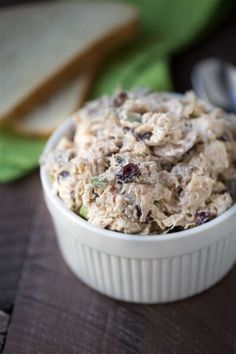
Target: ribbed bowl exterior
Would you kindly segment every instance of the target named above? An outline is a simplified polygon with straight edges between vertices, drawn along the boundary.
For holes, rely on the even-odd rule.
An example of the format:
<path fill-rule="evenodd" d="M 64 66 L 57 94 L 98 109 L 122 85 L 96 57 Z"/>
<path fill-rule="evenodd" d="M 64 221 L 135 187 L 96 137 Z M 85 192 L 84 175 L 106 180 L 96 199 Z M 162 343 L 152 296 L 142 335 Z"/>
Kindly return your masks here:
<path fill-rule="evenodd" d="M 117 299 L 131 302 L 144 303 L 163 303 L 182 299 L 198 293 L 210 287 L 222 278 L 229 270 L 235 262 L 236 239 L 232 233 L 215 243 L 191 253 L 180 256 L 154 259 L 142 259 L 122 257 L 105 253 L 84 244 L 60 227 L 56 227 L 59 244 L 63 255 L 66 262 L 73 272 L 76 275 L 86 284 L 104 294 Z"/>

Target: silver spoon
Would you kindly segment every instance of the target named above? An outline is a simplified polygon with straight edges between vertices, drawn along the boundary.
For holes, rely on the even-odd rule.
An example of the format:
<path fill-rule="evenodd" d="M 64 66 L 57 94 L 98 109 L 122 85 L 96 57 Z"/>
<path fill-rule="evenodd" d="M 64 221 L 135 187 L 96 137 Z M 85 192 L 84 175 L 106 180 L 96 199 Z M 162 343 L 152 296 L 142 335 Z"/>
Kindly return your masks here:
<path fill-rule="evenodd" d="M 215 58 L 210 58 L 200 62 L 195 66 L 193 71 L 191 77 L 192 84 L 195 91 L 200 98 L 207 100 L 214 105 L 219 106 L 228 112 L 232 112 L 236 113 L 236 69 L 233 65 L 219 60 Z"/>
<path fill-rule="evenodd" d="M 201 98 L 208 101 L 214 105 L 222 108 L 226 111 L 230 113 L 236 113 L 236 68 L 232 64 L 226 63 L 215 58 L 210 58 L 202 61 L 197 64 L 194 68 L 191 77 L 192 85 L 197 95 Z M 227 118 L 230 122 L 233 132 L 236 136 L 236 118 L 234 114 L 227 114 Z"/>

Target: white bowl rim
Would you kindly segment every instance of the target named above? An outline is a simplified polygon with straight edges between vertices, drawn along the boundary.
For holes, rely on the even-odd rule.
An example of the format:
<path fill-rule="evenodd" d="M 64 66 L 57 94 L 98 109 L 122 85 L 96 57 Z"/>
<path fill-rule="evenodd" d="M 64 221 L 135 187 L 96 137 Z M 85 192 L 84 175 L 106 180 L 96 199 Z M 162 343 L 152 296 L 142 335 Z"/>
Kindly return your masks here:
<path fill-rule="evenodd" d="M 235 215 L 236 218 L 236 202 L 230 208 L 220 215 L 204 224 L 193 228 L 168 234 L 156 234 L 152 235 L 132 234 L 127 234 L 115 231 L 100 228 L 88 222 L 65 206 L 62 200 L 60 199 L 52 193 L 51 182 L 50 178 L 42 162 L 40 165 L 40 175 L 44 191 L 45 191 L 53 204 L 69 219 L 74 223 L 89 230 L 91 233 L 101 234 L 106 237 L 127 241 L 135 241 L 146 242 L 155 241 L 162 242 L 174 240 L 180 240 L 189 236 L 196 236 L 219 225 Z M 73 115 L 65 120 L 54 132 L 50 137 L 47 142 L 42 155 L 41 162 L 51 149 L 54 148 L 61 138 L 69 131 L 73 128 L 75 115 Z"/>

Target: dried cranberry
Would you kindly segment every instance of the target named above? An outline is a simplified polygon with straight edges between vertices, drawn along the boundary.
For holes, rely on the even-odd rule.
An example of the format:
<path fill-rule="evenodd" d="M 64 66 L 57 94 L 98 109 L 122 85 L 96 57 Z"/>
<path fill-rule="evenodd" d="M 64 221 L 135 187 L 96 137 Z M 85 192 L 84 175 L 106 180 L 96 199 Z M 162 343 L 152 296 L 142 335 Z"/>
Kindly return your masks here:
<path fill-rule="evenodd" d="M 138 177 L 140 174 L 140 170 L 137 164 L 131 163 L 129 163 L 122 167 L 122 168 L 116 175 L 119 181 L 125 182 L 129 182 L 133 180 L 135 178 L 133 177 Z"/>
<path fill-rule="evenodd" d="M 149 132 L 145 132 L 147 133 L 139 134 L 136 135 L 138 139 L 139 140 L 143 141 L 146 140 L 150 139 L 150 138 L 152 135 L 153 134 Z"/>
<path fill-rule="evenodd" d="M 64 170 L 60 172 L 58 176 L 58 181 L 61 179 L 63 179 L 69 176 L 71 174 L 67 171 Z"/>
<path fill-rule="evenodd" d="M 210 212 L 206 211 L 198 211 L 196 214 L 196 223 L 197 225 L 201 225 L 205 223 L 211 219 L 212 219 L 213 215 Z"/>
<path fill-rule="evenodd" d="M 119 107 L 123 105 L 123 104 L 126 100 L 128 97 L 127 93 L 124 91 L 120 91 L 116 96 L 114 100 L 114 103 L 115 107 Z"/>

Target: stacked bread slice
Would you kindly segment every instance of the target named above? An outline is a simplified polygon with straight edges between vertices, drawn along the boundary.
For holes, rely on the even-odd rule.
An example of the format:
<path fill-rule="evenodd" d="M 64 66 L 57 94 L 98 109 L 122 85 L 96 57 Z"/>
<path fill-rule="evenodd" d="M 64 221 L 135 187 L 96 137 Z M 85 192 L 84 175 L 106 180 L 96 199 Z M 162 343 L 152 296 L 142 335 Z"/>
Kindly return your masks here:
<path fill-rule="evenodd" d="M 127 4 L 120 3 L 93 1 L 95 2 L 74 1 L 76 2 L 55 2 L 9 7 L 0 11 L 0 36 L 1 40 L 0 63 L 0 124 L 6 124 L 13 129 L 26 135 L 45 136 L 50 134 L 60 122 L 81 105 L 87 97 L 97 69 L 107 54 L 134 36 L 137 26 L 138 18 L 136 10 Z"/>
<path fill-rule="evenodd" d="M 95 74 L 94 68 L 91 69 L 83 72 L 68 82 L 61 88 L 50 94 L 46 97 L 42 99 L 39 99 L 37 103 L 33 104 L 31 108 L 19 116 L 8 120 L 7 124 L 11 129 L 23 135 L 39 137 L 48 137 L 53 131 L 65 118 L 70 116 L 75 111 L 85 102 L 92 86 Z"/>

